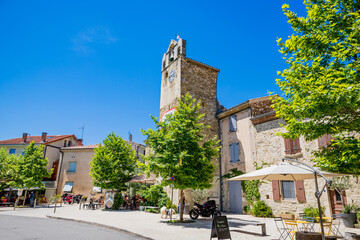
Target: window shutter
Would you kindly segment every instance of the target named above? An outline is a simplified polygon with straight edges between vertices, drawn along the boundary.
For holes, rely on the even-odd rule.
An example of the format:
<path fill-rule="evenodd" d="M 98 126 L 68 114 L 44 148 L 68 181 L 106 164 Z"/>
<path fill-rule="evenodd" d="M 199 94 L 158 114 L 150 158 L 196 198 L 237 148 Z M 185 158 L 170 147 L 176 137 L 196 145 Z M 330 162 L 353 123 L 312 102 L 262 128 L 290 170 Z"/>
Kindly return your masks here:
<path fill-rule="evenodd" d="M 239 143 L 235 143 L 234 146 L 234 161 L 237 162 L 239 161 Z"/>
<path fill-rule="evenodd" d="M 292 154 L 291 149 L 291 139 L 288 139 L 284 138 L 285 152 L 285 154 Z"/>
<path fill-rule="evenodd" d="M 297 139 L 293 140 L 291 140 L 293 143 L 292 153 L 295 154 L 293 153 L 297 153 L 301 152 L 300 144 L 299 139 L 298 137 Z"/>
<path fill-rule="evenodd" d="M 274 201 L 280 201 L 280 195 L 279 180 L 273 180 L 272 182 L 273 198 Z"/>
<path fill-rule="evenodd" d="M 231 131 L 235 131 L 236 129 L 237 124 L 236 123 L 236 115 L 232 115 L 231 117 L 230 115 L 229 122 L 229 130 Z"/>
<path fill-rule="evenodd" d="M 306 202 L 306 198 L 305 193 L 304 184 L 303 180 L 297 180 L 299 181 L 295 181 L 296 193 L 297 200 L 300 202 Z"/>
<path fill-rule="evenodd" d="M 235 157 L 234 159 L 235 156 L 234 149 L 234 144 L 230 144 L 230 162 L 234 162 Z"/>
<path fill-rule="evenodd" d="M 319 148 L 321 148 L 326 146 L 325 139 L 325 135 L 318 138 L 318 144 Z"/>

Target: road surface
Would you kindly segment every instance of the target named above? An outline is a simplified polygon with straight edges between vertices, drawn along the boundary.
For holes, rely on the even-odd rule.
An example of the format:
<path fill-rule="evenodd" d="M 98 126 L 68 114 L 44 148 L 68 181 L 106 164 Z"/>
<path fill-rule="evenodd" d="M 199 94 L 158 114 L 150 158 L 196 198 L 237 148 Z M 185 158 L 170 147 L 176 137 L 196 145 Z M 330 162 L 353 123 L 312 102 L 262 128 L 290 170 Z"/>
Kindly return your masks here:
<path fill-rule="evenodd" d="M 61 220 L 44 218 L 39 218 L 18 216 L 0 215 L 0 239 L 9 240 L 67 240 L 108 240 L 106 239 L 115 240 L 131 240 L 140 239 L 139 237 L 123 232 L 116 231 L 114 230 L 87 224 L 70 221 Z"/>

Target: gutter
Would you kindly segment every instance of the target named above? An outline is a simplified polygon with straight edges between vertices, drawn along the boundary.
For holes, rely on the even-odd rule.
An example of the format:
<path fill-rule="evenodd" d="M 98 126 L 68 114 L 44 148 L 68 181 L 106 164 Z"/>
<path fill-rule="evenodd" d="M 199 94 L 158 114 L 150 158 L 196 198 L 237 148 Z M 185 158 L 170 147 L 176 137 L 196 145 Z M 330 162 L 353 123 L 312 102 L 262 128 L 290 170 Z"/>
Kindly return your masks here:
<path fill-rule="evenodd" d="M 220 210 L 222 213 L 223 209 L 223 200 L 222 195 L 223 191 L 222 187 L 223 188 L 222 171 L 222 163 L 221 154 L 222 148 L 220 148 L 219 153 L 219 172 L 220 190 Z M 218 127 L 219 133 L 220 146 L 222 145 L 221 136 L 221 128 L 220 119 L 219 119 L 217 114 L 216 114 L 216 118 L 218 119 Z M 218 99 L 216 103 L 217 108 L 217 112 L 218 114 L 219 110 L 220 112 L 219 105 Z"/>

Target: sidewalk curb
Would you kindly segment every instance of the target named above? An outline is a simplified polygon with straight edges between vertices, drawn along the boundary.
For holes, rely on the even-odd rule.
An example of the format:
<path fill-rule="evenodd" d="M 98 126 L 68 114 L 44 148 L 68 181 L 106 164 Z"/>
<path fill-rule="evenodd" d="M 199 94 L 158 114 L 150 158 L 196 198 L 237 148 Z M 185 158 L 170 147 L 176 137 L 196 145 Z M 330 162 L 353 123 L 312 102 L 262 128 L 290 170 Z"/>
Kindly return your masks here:
<path fill-rule="evenodd" d="M 108 229 L 114 230 L 120 232 L 125 233 L 134 237 L 145 240 L 154 240 L 154 239 L 138 234 L 122 229 L 115 227 L 103 224 L 87 221 L 74 219 L 70 218 L 59 217 L 48 215 L 45 216 L 48 218 L 57 219 L 61 220 L 70 221 L 76 222 L 83 223 L 96 226 L 101 227 Z"/>

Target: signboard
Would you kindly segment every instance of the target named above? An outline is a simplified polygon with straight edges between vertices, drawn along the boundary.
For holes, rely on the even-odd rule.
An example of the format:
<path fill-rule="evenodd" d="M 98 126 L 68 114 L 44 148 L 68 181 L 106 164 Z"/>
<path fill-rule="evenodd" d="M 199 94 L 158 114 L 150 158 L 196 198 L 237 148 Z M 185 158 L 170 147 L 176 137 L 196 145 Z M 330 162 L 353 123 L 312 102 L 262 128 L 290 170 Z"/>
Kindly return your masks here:
<path fill-rule="evenodd" d="M 17 195 L 20 196 L 22 196 L 23 190 L 22 189 L 18 189 Z"/>
<path fill-rule="evenodd" d="M 226 216 L 214 216 L 212 224 L 212 227 L 210 239 L 217 237 L 217 239 L 231 239 L 230 230 L 228 225 L 227 218 Z"/>
<path fill-rule="evenodd" d="M 112 208 L 114 201 L 114 193 L 110 192 L 107 192 L 105 195 L 105 204 L 106 208 Z"/>

